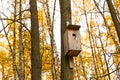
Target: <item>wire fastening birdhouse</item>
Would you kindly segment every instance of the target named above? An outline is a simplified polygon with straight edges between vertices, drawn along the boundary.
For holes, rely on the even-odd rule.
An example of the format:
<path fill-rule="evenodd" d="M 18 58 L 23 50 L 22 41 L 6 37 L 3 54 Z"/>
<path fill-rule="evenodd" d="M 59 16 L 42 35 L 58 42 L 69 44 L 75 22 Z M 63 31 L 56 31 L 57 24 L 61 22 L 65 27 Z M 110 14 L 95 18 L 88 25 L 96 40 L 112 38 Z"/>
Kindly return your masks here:
<path fill-rule="evenodd" d="M 79 30 L 80 26 L 78 25 L 68 25 L 68 26 L 63 36 L 64 47 L 65 53 L 66 55 L 71 57 L 76 56 L 81 52 L 81 47 L 80 34 Z"/>

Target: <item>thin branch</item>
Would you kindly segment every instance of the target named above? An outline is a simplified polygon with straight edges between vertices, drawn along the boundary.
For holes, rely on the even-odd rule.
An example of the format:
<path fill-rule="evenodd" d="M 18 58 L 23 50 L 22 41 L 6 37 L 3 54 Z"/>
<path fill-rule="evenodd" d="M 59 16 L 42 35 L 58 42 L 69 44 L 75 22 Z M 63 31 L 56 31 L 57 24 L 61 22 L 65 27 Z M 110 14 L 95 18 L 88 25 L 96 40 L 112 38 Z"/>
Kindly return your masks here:
<path fill-rule="evenodd" d="M 15 15 L 18 16 L 20 16 L 18 15 L 25 13 L 23 12 L 29 11 L 30 13 L 30 9 L 26 9 L 22 11 L 21 11 L 17 14 Z"/>
<path fill-rule="evenodd" d="M 97 77 L 101 78 L 107 76 L 119 70 L 120 70 L 120 68 L 117 69 L 107 74 L 100 76 Z M 95 78 L 96 79 L 95 77 L 91 77 L 91 78 Z"/>
<path fill-rule="evenodd" d="M 25 26 L 25 28 L 31 35 L 31 31 L 27 28 L 25 24 L 19 21 L 19 19 L 16 20 L 7 18 L 0 18 L 0 20 L 7 20 L 14 21 L 9 24 L 11 24 L 15 22 L 16 22 L 20 23 L 24 28 Z M 5 29 L 2 29 L 1 31 L 0 29 L 0 33 L 4 30 Z M 3 27 L 6 28 L 7 28 L 8 24 L 6 27 Z"/>

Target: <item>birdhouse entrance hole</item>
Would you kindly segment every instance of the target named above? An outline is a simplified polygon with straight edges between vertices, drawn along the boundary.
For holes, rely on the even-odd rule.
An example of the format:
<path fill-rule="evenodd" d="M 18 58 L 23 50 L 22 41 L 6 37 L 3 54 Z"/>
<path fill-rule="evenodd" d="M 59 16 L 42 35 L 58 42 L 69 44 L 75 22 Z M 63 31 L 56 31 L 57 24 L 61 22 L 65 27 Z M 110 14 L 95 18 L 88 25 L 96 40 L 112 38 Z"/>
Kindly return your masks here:
<path fill-rule="evenodd" d="M 74 32 L 72 35 L 74 38 L 75 39 L 76 38 L 76 34 Z"/>
<path fill-rule="evenodd" d="M 72 35 L 75 37 L 76 37 L 76 34 L 73 33 Z"/>

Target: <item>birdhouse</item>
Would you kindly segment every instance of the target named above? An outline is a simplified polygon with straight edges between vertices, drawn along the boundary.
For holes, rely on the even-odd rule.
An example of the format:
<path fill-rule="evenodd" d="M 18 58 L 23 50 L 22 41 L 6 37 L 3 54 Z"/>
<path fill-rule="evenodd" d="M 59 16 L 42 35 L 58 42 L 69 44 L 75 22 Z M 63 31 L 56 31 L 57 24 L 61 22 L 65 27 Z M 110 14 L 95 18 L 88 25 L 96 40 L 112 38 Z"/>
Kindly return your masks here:
<path fill-rule="evenodd" d="M 81 47 L 80 34 L 79 30 L 80 26 L 78 25 L 68 25 L 68 26 L 63 36 L 64 48 L 65 53 L 66 55 L 71 57 L 76 56 L 81 52 Z"/>

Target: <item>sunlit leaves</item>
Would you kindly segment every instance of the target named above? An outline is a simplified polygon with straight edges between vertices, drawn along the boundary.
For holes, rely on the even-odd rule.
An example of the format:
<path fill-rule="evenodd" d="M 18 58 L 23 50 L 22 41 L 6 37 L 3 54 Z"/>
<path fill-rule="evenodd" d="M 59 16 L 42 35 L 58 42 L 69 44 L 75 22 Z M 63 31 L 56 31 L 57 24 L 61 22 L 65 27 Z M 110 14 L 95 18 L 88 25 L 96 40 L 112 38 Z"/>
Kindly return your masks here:
<path fill-rule="evenodd" d="M 118 17 L 120 14 L 120 1 L 118 0 L 114 0 L 114 5 L 117 10 Z"/>
<path fill-rule="evenodd" d="M 37 0 L 41 2 L 41 3 L 45 3 L 47 1 L 45 0 Z"/>
<path fill-rule="evenodd" d="M 44 25 L 45 24 L 44 21 L 45 23 L 45 18 L 43 12 L 43 10 L 39 9 L 38 12 L 38 17 L 39 23 L 40 25 Z"/>
<path fill-rule="evenodd" d="M 2 49 L 0 51 L 0 63 L 3 63 L 4 59 L 5 61 L 6 56 L 6 52 Z"/>
<path fill-rule="evenodd" d="M 5 36 L 2 34 L 0 34 L 0 38 L 3 38 Z"/>

